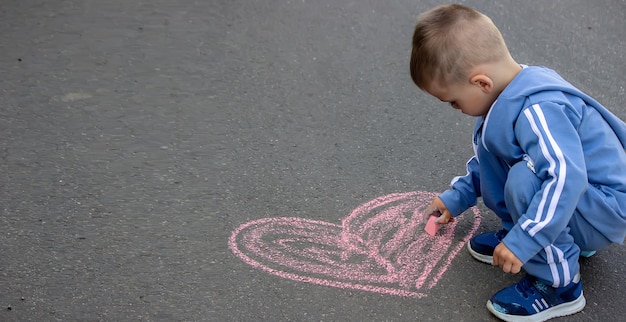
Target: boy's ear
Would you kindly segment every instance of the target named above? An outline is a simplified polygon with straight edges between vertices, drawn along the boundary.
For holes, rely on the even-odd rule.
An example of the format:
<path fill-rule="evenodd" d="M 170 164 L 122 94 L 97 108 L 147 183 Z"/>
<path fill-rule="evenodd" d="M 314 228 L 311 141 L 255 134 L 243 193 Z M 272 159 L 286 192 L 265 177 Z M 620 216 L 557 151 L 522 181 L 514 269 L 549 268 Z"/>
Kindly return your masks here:
<path fill-rule="evenodd" d="M 486 93 L 490 93 L 492 91 L 493 87 L 493 81 L 491 78 L 484 74 L 476 74 L 470 78 L 470 82 L 472 85 L 476 85 L 480 87 L 482 91 Z"/>

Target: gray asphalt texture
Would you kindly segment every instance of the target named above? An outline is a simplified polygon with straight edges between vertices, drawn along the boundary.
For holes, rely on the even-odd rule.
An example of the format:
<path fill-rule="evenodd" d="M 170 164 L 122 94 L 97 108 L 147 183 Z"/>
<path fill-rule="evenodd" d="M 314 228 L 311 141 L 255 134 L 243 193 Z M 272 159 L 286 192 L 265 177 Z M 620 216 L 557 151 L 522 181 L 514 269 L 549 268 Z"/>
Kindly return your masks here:
<path fill-rule="evenodd" d="M 253 219 L 280 216 L 298 217 L 337 223 L 356 207 L 381 195 L 417 190 L 443 192 L 452 177 L 465 173 L 464 162 L 472 155 L 470 136 L 473 119 L 422 93 L 411 83 L 408 71 L 410 40 L 416 16 L 439 2 L 398 0 L 182 1 L 5 0 L 0 3 L 0 321 L 494 321 L 484 304 L 494 292 L 520 279 L 473 260 L 466 251 L 461 251 L 441 280 L 424 298 L 416 299 L 300 283 L 270 275 L 243 262 L 229 250 L 227 241 L 234 228 Z M 626 2 L 622 0 L 582 1 L 473 1 L 462 2 L 489 14 L 502 31 L 515 58 L 522 63 L 550 66 L 626 120 L 625 63 Z M 615 245 L 582 262 L 585 295 L 588 303 L 584 311 L 562 321 L 615 321 L 626 316 L 625 287 L 626 247 Z M 494 215 L 481 206 L 483 218 L 479 233 L 499 228 Z"/>

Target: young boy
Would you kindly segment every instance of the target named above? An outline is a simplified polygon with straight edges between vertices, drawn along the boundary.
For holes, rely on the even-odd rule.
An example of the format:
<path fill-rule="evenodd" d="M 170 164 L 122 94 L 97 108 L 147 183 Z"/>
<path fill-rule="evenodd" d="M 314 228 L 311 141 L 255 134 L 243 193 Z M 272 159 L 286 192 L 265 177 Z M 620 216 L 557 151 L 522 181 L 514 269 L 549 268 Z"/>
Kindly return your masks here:
<path fill-rule="evenodd" d="M 585 305 L 579 271 L 578 256 L 588 256 L 612 243 L 623 243 L 626 233 L 626 124 L 599 103 L 570 84 L 550 69 L 519 65 L 511 56 L 499 30 L 488 17 L 470 8 L 459 5 L 447 5 L 437 7 L 421 15 L 415 28 L 410 65 L 412 79 L 418 87 L 464 113 L 477 117 L 473 135 L 474 156 L 467 163 L 467 175 L 452 180 L 451 188 L 433 200 L 425 216 L 436 210 L 442 214 L 438 220 L 443 225 L 476 203 L 478 196 L 502 220 L 503 230 L 475 236 L 468 244 L 469 253 L 479 261 L 498 266 L 505 272 L 518 273 L 523 267 L 527 274 L 519 282 L 496 293 L 487 303 L 488 309 L 500 319 L 512 321 L 540 321 L 581 311 Z"/>

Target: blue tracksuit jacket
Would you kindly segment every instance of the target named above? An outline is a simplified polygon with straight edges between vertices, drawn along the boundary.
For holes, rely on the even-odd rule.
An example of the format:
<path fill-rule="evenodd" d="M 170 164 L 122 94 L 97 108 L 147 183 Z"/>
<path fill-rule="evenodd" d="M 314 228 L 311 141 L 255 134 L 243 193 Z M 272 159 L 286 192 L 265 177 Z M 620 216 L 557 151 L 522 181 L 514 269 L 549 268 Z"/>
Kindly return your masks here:
<path fill-rule="evenodd" d="M 524 68 L 499 96 L 492 106 L 487 116 L 478 118 L 475 127 L 473 137 L 475 156 L 467 162 L 467 175 L 453 179 L 450 189 L 439 195 L 454 217 L 476 204 L 478 197 L 503 220 L 504 228 L 510 231 L 504 241 L 511 251 L 524 263 L 552 242 L 566 228 L 575 209 L 594 209 L 592 205 L 579 206 L 581 196 L 591 184 L 602 191 L 608 202 L 618 215 L 610 218 L 603 218 L 604 214 L 600 212 L 593 214 L 593 226 L 612 242 L 622 243 L 626 234 L 626 124 L 596 101 L 579 90 L 548 68 L 531 66 Z M 523 160 L 534 166 L 533 172 L 543 181 L 540 191 L 533 197 L 526 212 L 517 222 L 504 223 L 510 216 L 504 201 L 504 187 L 510 167 Z"/>

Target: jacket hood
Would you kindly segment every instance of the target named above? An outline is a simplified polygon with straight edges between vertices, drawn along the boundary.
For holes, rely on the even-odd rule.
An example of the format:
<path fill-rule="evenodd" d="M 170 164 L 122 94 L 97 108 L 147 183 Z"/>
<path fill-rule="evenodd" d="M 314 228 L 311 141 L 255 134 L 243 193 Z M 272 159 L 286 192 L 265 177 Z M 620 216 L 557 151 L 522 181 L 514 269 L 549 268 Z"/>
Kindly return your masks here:
<path fill-rule="evenodd" d="M 511 155 L 511 149 L 517 147 L 519 153 L 512 153 L 518 161 L 524 155 L 517 144 L 514 128 L 517 120 L 523 110 L 531 105 L 548 99 L 553 102 L 571 106 L 566 94 L 572 95 L 580 98 L 589 106 L 598 110 L 617 134 L 626 150 L 626 130 L 622 121 L 612 114 L 604 107 L 595 100 L 581 91 L 565 80 L 554 71 L 546 67 L 534 66 L 525 66 L 499 96 L 484 119 L 481 142 L 487 151 L 500 155 Z M 505 160 L 509 163 L 517 160 Z"/>

